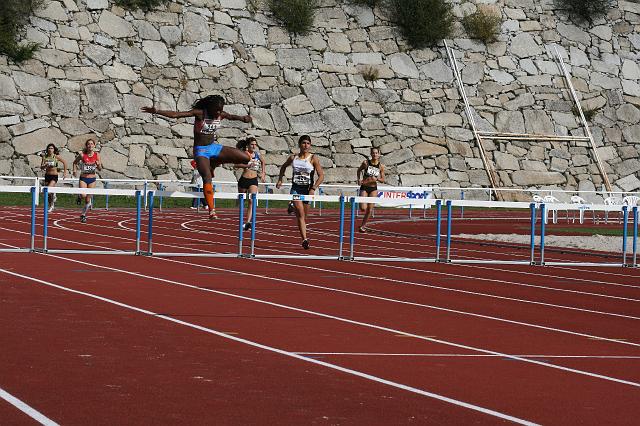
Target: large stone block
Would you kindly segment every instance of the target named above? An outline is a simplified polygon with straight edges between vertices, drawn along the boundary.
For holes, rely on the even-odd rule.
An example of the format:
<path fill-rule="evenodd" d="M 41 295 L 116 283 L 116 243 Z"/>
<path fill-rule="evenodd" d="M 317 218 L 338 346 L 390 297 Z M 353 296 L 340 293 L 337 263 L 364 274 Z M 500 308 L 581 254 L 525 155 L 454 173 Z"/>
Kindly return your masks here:
<path fill-rule="evenodd" d="M 327 129 L 321 118 L 319 113 L 313 113 L 309 114 L 291 117 L 290 122 L 291 127 L 292 131 L 296 134 L 304 134 L 322 132 Z"/>
<path fill-rule="evenodd" d="M 126 171 L 128 162 L 128 157 L 116 151 L 112 148 L 107 146 L 108 147 L 103 147 L 100 151 L 100 155 L 103 166 L 103 168 L 109 170 L 122 173 Z"/>
<path fill-rule="evenodd" d="M 321 112 L 321 116 L 323 120 L 326 124 L 326 128 L 333 133 L 340 132 L 340 131 L 354 129 L 355 127 L 353 122 L 346 112 L 342 109 L 334 109 L 332 110 L 325 110 Z"/>
<path fill-rule="evenodd" d="M 130 23 L 107 10 L 105 10 L 101 13 L 98 24 L 101 30 L 110 36 L 116 38 L 124 38 L 133 36 L 135 32 L 132 25 Z"/>
<path fill-rule="evenodd" d="M 48 128 L 40 129 L 34 132 L 20 136 L 15 137 L 13 140 L 13 145 L 16 152 L 23 155 L 40 153 L 45 149 L 47 144 L 51 143 L 55 144 L 58 148 L 64 147 L 67 142 L 67 138 L 56 128 L 50 127 Z"/>
<path fill-rule="evenodd" d="M 515 171 L 511 176 L 513 183 L 520 186 L 539 185 L 557 185 L 566 184 L 566 177 L 560 173 L 556 172 L 525 171 Z"/>
<path fill-rule="evenodd" d="M 19 71 L 13 71 L 12 75 L 15 82 L 21 90 L 27 94 L 33 94 L 47 91 L 53 86 L 53 82 L 41 77 L 23 72 Z"/>
<path fill-rule="evenodd" d="M 417 157 L 433 157 L 433 156 L 446 154 L 450 151 L 445 146 L 439 145 L 433 143 L 425 142 L 421 142 L 416 144 L 412 147 L 414 155 Z"/>
<path fill-rule="evenodd" d="M 276 52 L 277 61 L 283 68 L 304 69 L 302 70 L 311 68 L 312 64 L 309 54 L 308 50 L 303 48 L 285 49 L 280 48 Z"/>
<path fill-rule="evenodd" d="M 15 99 L 19 98 L 14 81 L 10 76 L 0 74 L 0 99 Z"/>
<path fill-rule="evenodd" d="M 51 111 L 55 114 L 67 117 L 78 117 L 80 110 L 80 97 L 78 92 L 74 90 L 62 89 L 53 89 L 51 92 Z"/>
<path fill-rule="evenodd" d="M 184 21 L 183 32 L 184 38 L 187 43 L 196 42 L 210 42 L 210 32 L 208 23 L 206 19 L 200 15 L 190 12 L 186 12 L 183 17 Z"/>
<path fill-rule="evenodd" d="M 117 92 L 113 84 L 105 83 L 99 83 L 97 84 L 90 84 L 85 86 L 85 91 L 90 109 L 97 114 L 108 114 L 121 111 L 122 109 L 118 99 Z"/>

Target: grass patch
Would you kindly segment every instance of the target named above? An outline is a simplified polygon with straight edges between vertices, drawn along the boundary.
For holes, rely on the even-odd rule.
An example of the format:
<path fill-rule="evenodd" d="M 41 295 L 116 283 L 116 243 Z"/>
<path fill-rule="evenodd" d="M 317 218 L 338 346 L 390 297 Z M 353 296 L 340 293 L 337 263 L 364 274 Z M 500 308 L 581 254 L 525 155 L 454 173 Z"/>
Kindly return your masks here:
<path fill-rule="evenodd" d="M 372 66 L 369 66 L 364 69 L 363 69 L 361 73 L 364 79 L 365 80 L 371 82 L 375 81 L 379 79 L 379 73 L 378 69 Z"/>
<path fill-rule="evenodd" d="M 33 43 L 20 44 L 18 41 L 19 33 L 27 22 L 33 11 L 39 8 L 44 4 L 44 0 L 5 0 L 0 8 L 0 53 L 7 56 L 17 64 L 32 58 L 34 53 L 40 48 L 39 44 Z"/>
<path fill-rule="evenodd" d="M 317 7 L 319 3 L 318 0 L 267 0 L 269 9 L 277 20 L 291 33 L 298 35 L 304 35 L 310 32 L 313 27 L 313 23 Z"/>
<path fill-rule="evenodd" d="M 583 109 L 582 111 L 587 121 L 591 121 L 595 117 L 599 110 L 599 108 L 594 108 L 596 109 Z M 575 104 L 572 108 L 572 112 L 576 117 L 580 117 L 579 111 Z"/>
<path fill-rule="evenodd" d="M 391 19 L 399 28 L 402 34 L 412 48 L 420 49 L 433 46 L 451 35 L 453 30 L 454 18 L 452 10 L 452 5 L 444 0 L 386 0 L 385 5 Z"/>
<path fill-rule="evenodd" d="M 481 40 L 485 43 L 490 43 L 496 41 L 499 33 L 502 22 L 502 18 L 479 7 L 475 13 L 465 16 L 462 20 L 462 24 L 470 38 Z"/>

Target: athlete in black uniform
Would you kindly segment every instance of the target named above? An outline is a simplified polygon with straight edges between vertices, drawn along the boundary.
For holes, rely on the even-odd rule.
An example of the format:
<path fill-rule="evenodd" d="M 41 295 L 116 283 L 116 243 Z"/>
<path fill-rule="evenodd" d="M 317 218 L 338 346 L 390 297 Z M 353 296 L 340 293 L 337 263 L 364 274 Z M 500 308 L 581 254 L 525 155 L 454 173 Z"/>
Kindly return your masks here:
<path fill-rule="evenodd" d="M 358 184 L 360 185 L 360 196 L 365 197 L 373 197 L 377 196 L 377 182 L 384 183 L 385 178 L 384 167 L 380 162 L 380 152 L 378 148 L 372 147 L 371 150 L 371 159 L 363 161 L 363 162 L 357 171 Z M 358 230 L 361 232 L 366 232 L 365 226 L 371 214 L 373 204 L 369 203 L 360 203 L 360 209 L 363 214 L 364 212 L 362 223 Z"/>

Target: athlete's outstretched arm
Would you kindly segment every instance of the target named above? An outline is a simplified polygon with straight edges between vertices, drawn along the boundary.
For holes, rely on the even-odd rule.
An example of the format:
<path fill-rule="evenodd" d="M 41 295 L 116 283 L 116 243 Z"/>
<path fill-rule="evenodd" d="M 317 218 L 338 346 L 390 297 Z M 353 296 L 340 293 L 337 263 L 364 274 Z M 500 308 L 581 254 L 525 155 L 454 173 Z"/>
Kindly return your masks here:
<path fill-rule="evenodd" d="M 252 117 L 249 115 L 245 115 L 243 116 L 226 113 L 227 112 L 223 111 L 221 113 L 221 118 L 227 119 L 229 120 L 242 121 L 246 123 L 248 123 L 252 121 Z"/>
<path fill-rule="evenodd" d="M 141 110 L 147 113 L 160 115 L 171 118 L 193 117 L 197 117 L 202 118 L 203 114 L 202 110 L 197 109 L 193 109 L 189 111 L 179 111 L 163 110 L 159 110 L 153 106 L 151 107 L 142 107 Z"/>

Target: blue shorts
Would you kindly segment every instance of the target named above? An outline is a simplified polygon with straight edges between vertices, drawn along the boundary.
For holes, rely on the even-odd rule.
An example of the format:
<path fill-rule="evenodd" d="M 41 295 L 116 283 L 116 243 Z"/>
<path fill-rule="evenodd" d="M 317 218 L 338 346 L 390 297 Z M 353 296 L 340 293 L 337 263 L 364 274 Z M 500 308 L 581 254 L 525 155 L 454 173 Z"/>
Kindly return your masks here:
<path fill-rule="evenodd" d="M 290 192 L 290 194 L 305 195 L 309 195 L 310 187 L 310 185 L 302 185 L 292 184 Z M 309 204 L 309 201 L 303 201 L 304 204 Z"/>
<path fill-rule="evenodd" d="M 219 144 L 212 143 L 208 145 L 198 145 L 194 146 L 194 158 L 200 157 L 204 157 L 209 159 L 213 158 L 217 158 L 222 150 L 223 146 Z"/>
<path fill-rule="evenodd" d="M 89 185 L 95 182 L 96 181 L 96 177 L 80 177 L 80 181 L 81 181 Z"/>

